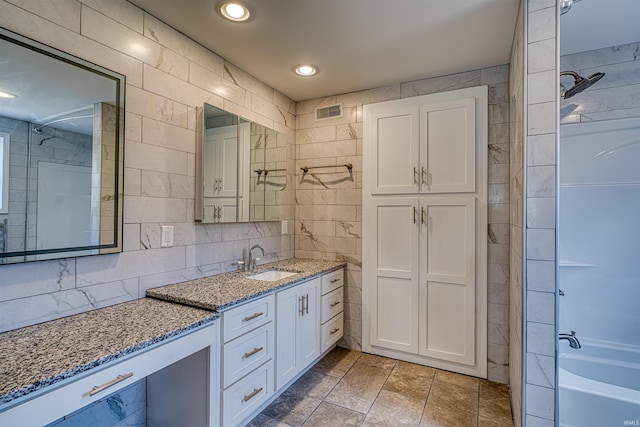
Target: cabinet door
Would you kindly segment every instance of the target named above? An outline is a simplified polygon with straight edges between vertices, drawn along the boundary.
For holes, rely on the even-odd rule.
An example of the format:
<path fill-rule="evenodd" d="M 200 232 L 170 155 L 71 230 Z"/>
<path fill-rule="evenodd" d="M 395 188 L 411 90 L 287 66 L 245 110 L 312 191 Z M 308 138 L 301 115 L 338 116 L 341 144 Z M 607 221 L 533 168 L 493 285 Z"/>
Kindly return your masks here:
<path fill-rule="evenodd" d="M 475 365 L 475 254 L 476 250 L 475 237 L 475 196 L 458 196 L 456 197 L 425 197 L 421 199 L 420 268 L 420 355 L 470 365 Z"/>
<path fill-rule="evenodd" d="M 475 189 L 475 166 L 476 158 L 475 149 L 476 145 L 475 98 L 468 98 L 459 100 L 429 104 L 420 106 L 420 145 L 422 192 L 435 193 L 468 192 L 474 193 Z"/>
<path fill-rule="evenodd" d="M 368 235 L 374 238 L 369 242 L 372 262 L 370 273 L 371 298 L 369 310 L 371 316 L 370 325 L 370 343 L 374 346 L 414 353 L 418 352 L 418 241 L 419 225 L 418 198 L 376 199 L 372 204 L 374 211 L 369 227 L 373 227 L 373 230 L 368 230 Z"/>
<path fill-rule="evenodd" d="M 302 308 L 302 304 L 299 285 L 291 288 L 278 292 L 276 296 L 276 389 L 279 389 L 291 380 L 301 369 L 297 338 L 299 335 L 300 326 L 298 319 Z"/>
<path fill-rule="evenodd" d="M 393 102 L 388 105 L 377 105 L 371 106 L 370 115 L 370 139 L 372 144 L 368 167 L 372 174 L 371 190 L 373 194 L 387 194 L 414 193 L 419 190 L 419 125 L 418 108 L 397 106 Z"/>
<path fill-rule="evenodd" d="M 298 318 L 299 326 L 298 335 L 298 340 L 300 360 L 300 366 L 304 368 L 314 361 L 320 354 L 320 303 L 319 298 L 321 283 L 321 278 L 316 278 L 299 286 L 301 287 L 300 293 L 303 304 L 303 310 L 301 314 Z"/>

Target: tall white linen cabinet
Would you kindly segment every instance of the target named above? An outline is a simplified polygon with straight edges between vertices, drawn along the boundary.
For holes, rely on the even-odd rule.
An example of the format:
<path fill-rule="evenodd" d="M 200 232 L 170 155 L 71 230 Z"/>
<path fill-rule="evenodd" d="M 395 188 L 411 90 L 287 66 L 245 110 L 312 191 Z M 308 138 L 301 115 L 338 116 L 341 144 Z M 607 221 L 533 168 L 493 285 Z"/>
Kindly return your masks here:
<path fill-rule="evenodd" d="M 484 378 L 487 374 L 487 176 L 488 86 L 472 88 L 364 105 L 363 192 L 363 351 Z"/>

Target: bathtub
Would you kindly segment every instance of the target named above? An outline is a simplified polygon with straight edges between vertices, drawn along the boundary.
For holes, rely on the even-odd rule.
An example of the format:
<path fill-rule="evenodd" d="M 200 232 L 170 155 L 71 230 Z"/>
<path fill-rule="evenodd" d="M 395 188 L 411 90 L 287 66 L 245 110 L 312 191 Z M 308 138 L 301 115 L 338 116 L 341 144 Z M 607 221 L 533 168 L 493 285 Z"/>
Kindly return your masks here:
<path fill-rule="evenodd" d="M 559 411 L 560 427 L 597 427 L 640 426 L 640 348 L 627 347 L 603 342 L 584 341 L 581 349 L 569 349 L 559 355 Z"/>

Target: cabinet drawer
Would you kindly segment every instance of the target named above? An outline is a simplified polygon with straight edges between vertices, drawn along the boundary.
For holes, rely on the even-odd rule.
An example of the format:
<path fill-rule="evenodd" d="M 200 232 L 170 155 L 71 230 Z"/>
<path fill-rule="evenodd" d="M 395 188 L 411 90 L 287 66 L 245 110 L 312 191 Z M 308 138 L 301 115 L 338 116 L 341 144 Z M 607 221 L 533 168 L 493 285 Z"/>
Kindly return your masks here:
<path fill-rule="evenodd" d="M 321 352 L 324 352 L 328 349 L 340 339 L 343 335 L 343 313 L 341 313 L 336 316 L 326 323 L 322 325 L 321 338 Z"/>
<path fill-rule="evenodd" d="M 229 310 L 224 312 L 222 316 L 223 338 L 225 343 L 245 333 L 273 320 L 274 314 L 274 295 L 268 295 L 257 300 Z"/>
<path fill-rule="evenodd" d="M 226 388 L 257 367 L 263 364 L 273 357 L 274 333 L 274 323 L 271 322 L 259 328 L 239 337 L 223 345 L 223 388 Z"/>
<path fill-rule="evenodd" d="M 222 394 L 222 425 L 225 427 L 238 425 L 250 414 L 272 395 L 273 391 L 273 361 L 271 360 L 264 365 L 241 380 L 226 390 Z"/>
<path fill-rule="evenodd" d="M 344 285 L 344 269 L 342 268 L 338 270 L 327 274 L 322 276 L 322 289 L 321 294 L 324 295 L 333 290 Z"/>
<path fill-rule="evenodd" d="M 339 313 L 343 312 L 343 287 L 334 290 L 327 294 L 322 296 L 321 305 L 321 323 L 324 323 Z"/>

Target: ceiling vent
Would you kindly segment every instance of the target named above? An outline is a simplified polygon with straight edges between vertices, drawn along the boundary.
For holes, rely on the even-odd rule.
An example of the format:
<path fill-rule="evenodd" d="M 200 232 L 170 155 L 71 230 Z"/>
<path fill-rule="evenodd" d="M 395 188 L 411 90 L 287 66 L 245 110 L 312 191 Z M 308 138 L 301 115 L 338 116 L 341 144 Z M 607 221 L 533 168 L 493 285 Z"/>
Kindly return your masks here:
<path fill-rule="evenodd" d="M 329 106 L 316 109 L 316 121 L 324 120 L 333 118 L 342 117 L 342 104 L 337 104 Z"/>

